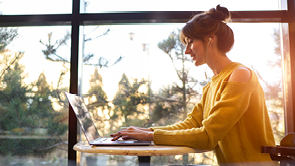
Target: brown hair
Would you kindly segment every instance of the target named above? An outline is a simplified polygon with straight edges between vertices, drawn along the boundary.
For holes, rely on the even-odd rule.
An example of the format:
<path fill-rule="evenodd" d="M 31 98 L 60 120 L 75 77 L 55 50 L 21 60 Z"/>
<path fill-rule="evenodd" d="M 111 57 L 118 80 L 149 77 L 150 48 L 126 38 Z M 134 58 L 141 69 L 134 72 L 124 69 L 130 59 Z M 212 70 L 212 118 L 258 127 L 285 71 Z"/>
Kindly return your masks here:
<path fill-rule="evenodd" d="M 217 9 L 213 8 L 206 12 L 199 14 L 195 15 L 190 21 L 189 20 L 183 28 L 180 34 L 180 39 L 182 43 L 187 44 L 186 42 L 186 38 L 195 39 L 199 39 L 205 41 L 205 37 L 209 35 L 215 35 L 217 38 L 217 46 L 220 51 L 224 53 L 230 51 L 234 43 L 234 35 L 232 30 L 225 22 L 231 18 L 230 12 L 229 12 L 227 8 L 217 5 L 216 8 Z"/>

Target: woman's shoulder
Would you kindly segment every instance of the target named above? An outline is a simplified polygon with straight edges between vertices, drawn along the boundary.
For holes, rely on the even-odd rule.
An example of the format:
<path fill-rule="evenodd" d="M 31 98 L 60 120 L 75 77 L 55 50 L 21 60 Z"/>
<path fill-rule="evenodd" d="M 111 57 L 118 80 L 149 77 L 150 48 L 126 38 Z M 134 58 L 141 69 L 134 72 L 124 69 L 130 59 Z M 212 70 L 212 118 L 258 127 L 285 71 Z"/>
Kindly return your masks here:
<path fill-rule="evenodd" d="M 240 63 L 236 62 L 232 62 L 226 66 L 220 73 L 212 78 L 213 83 L 214 82 L 218 82 L 223 81 L 221 82 L 227 81 L 225 82 L 231 81 L 242 82 L 246 82 L 250 80 L 251 78 L 251 70 L 244 65 Z"/>
<path fill-rule="evenodd" d="M 241 66 L 236 68 L 235 68 L 230 75 L 228 81 L 241 82 L 246 82 L 250 81 L 251 77 L 252 73 L 251 75 L 251 71 L 250 69 L 243 66 Z"/>

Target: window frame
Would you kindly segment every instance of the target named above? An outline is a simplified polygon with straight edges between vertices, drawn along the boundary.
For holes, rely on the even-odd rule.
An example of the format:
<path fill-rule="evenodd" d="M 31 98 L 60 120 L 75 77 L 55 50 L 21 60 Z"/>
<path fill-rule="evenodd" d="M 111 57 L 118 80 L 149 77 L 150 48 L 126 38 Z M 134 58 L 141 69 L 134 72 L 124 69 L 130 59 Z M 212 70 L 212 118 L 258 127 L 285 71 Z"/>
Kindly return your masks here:
<path fill-rule="evenodd" d="M 70 81 L 70 93 L 78 93 L 79 82 L 78 79 L 78 71 L 81 64 L 81 59 L 79 62 L 79 32 L 80 26 L 87 25 L 105 25 L 133 23 L 137 24 L 154 23 L 185 23 L 193 15 L 204 11 L 150 11 L 120 12 L 98 13 L 84 14 L 86 13 L 80 13 L 80 0 L 73 0 L 72 13 L 70 14 L 57 14 L 35 15 L 0 15 L 0 26 L 3 27 L 28 26 L 71 26 L 72 30 L 71 47 L 71 58 Z M 295 132 L 295 63 L 295 5 L 294 0 L 282 1 L 288 6 L 288 10 L 266 11 L 231 11 L 232 15 L 232 22 L 243 23 L 261 23 L 265 22 L 284 23 L 288 23 L 289 43 L 290 52 L 282 57 L 283 78 L 285 113 L 285 133 Z M 68 151 L 68 165 L 76 165 L 77 156 L 77 152 L 73 150 L 73 146 L 77 143 L 77 119 L 70 106 L 69 117 Z"/>

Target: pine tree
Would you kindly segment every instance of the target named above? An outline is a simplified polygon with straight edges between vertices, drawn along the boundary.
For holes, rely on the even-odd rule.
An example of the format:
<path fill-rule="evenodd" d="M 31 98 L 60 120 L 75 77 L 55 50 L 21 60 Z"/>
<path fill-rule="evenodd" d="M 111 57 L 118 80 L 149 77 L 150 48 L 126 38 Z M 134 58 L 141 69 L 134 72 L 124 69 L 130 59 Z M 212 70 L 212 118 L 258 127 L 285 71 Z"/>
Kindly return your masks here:
<path fill-rule="evenodd" d="M 102 135 L 107 131 L 106 126 L 104 122 L 108 121 L 107 117 L 103 114 L 104 110 L 107 110 L 109 115 L 110 109 L 109 102 L 107 96 L 107 95 L 103 89 L 103 83 L 102 76 L 98 73 L 98 69 L 96 67 L 92 76 L 91 74 L 91 80 L 90 78 L 89 83 L 90 87 L 86 95 L 83 96 L 88 100 L 87 108 L 92 115 L 92 117 L 98 128 L 99 128 Z"/>
<path fill-rule="evenodd" d="M 174 83 L 170 86 L 162 88 L 156 96 L 155 94 L 154 100 L 156 104 L 151 121 L 153 123 L 160 123 L 157 125 L 163 125 L 168 122 L 169 124 L 180 120 L 180 117 L 184 118 L 187 114 L 189 109 L 190 109 L 189 104 L 193 99 L 197 99 L 199 92 L 195 90 L 196 86 L 203 86 L 206 82 L 201 82 L 195 79 L 190 74 L 190 67 L 192 63 L 192 59 L 187 55 L 185 53 L 185 46 L 181 42 L 179 37 L 180 29 L 175 32 L 171 32 L 168 38 L 158 43 L 158 47 L 165 53 L 168 55 L 174 67 L 176 73 L 178 77 L 179 83 Z"/>
<path fill-rule="evenodd" d="M 36 83 L 32 83 L 31 87 L 24 84 L 24 66 L 20 65 L 18 61 L 17 61 L 7 69 L 1 80 L 1 81 L 4 86 L 0 91 L 0 113 L 1 111 L 0 123 L 1 131 L 8 133 L 0 142 L 0 152 L 4 154 L 21 155 L 26 155 L 30 154 L 35 156 L 42 155 L 42 156 L 52 150 L 58 145 L 62 144 L 61 139 L 58 137 L 66 133 L 67 125 L 62 122 L 63 114 L 54 110 L 50 98 L 51 92 L 44 73 L 41 73 Z M 37 91 L 32 91 L 33 87 L 36 87 Z"/>
<path fill-rule="evenodd" d="M 117 92 L 113 101 L 114 107 L 114 112 L 111 118 L 111 119 L 115 119 L 119 117 L 122 117 L 124 121 L 123 126 L 143 126 L 146 124 L 147 118 L 143 119 L 141 119 L 137 118 L 141 115 L 148 115 L 148 110 L 143 107 L 148 105 L 150 100 L 149 96 L 147 92 L 140 92 L 139 89 L 142 85 L 147 87 L 147 81 L 143 79 L 140 82 L 136 79 L 133 80 L 133 83 L 130 82 L 128 78 L 125 74 L 123 74 L 121 79 L 118 84 L 118 88 Z"/>

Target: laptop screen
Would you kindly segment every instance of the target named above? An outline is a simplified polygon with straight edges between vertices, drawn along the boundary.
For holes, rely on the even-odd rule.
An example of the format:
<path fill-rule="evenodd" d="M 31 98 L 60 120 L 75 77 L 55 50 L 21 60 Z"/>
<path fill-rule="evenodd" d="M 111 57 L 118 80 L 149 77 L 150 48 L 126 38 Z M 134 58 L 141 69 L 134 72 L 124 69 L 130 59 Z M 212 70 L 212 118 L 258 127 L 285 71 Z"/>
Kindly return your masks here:
<path fill-rule="evenodd" d="M 66 93 L 67 98 L 75 113 L 82 130 L 85 134 L 86 138 L 88 141 L 92 141 L 95 139 L 100 137 L 96 127 L 86 106 L 83 101 L 82 98 L 74 94 Z"/>

